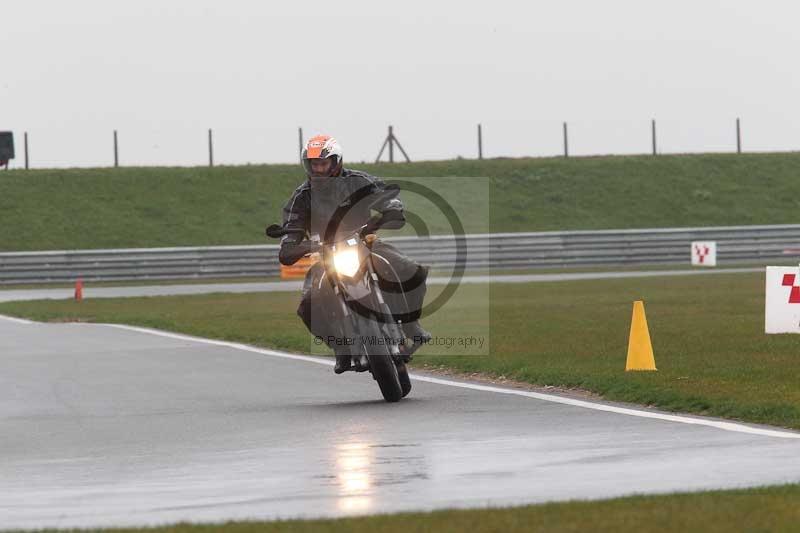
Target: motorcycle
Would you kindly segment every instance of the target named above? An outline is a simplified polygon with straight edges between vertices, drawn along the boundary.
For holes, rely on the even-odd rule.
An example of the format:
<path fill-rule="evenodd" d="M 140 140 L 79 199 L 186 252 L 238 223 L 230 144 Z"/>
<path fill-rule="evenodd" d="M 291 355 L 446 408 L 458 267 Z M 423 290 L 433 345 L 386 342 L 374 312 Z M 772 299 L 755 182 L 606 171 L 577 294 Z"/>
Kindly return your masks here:
<path fill-rule="evenodd" d="M 366 225 L 351 234 L 343 236 L 327 235 L 320 243 L 324 277 L 332 286 L 342 319 L 337 321 L 340 330 L 338 337 L 348 349 L 356 372 L 369 371 L 377 383 L 386 402 L 396 402 L 408 395 L 411 389 L 411 383 L 401 349 L 410 340 L 405 338 L 402 328 L 393 318 L 389 307 L 384 300 L 372 259 L 371 248 L 377 237 L 374 233 L 365 233 Z M 305 230 L 285 228 L 274 223 L 265 230 L 268 237 L 277 238 L 289 235 L 305 236 Z"/>

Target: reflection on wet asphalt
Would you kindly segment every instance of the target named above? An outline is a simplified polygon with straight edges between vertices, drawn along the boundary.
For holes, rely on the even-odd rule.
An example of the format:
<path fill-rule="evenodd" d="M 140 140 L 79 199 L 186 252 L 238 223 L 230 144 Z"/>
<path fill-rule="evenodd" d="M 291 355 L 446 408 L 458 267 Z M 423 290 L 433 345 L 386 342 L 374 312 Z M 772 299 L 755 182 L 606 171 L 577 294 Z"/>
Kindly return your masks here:
<path fill-rule="evenodd" d="M 0 320 L 0 510 L 3 527 L 79 527 L 256 518 L 327 516 L 524 503 L 581 498 L 601 498 L 636 492 L 660 492 L 800 481 L 800 442 L 598 411 L 521 397 L 415 381 L 411 397 L 395 405 L 385 404 L 369 375 L 333 375 L 331 367 L 100 326 L 60 324 L 19 324 Z"/>

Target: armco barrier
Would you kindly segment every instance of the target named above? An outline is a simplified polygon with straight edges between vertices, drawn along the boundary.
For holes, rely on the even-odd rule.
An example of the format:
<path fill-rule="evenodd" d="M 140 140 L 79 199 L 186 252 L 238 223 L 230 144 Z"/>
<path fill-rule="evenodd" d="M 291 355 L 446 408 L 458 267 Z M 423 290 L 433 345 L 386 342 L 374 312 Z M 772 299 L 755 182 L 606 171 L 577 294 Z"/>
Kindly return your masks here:
<path fill-rule="evenodd" d="M 397 237 L 386 239 L 417 260 L 436 269 L 450 269 L 459 261 L 459 243 L 464 253 L 461 261 L 468 270 L 641 265 L 689 263 L 691 241 L 718 241 L 718 265 L 788 260 L 800 250 L 800 225 L 721 227 L 479 234 L 468 235 L 459 239 L 453 236 Z M 277 256 L 278 245 L 269 245 L 29 252 L 0 252 L 0 284 L 56 282 L 70 282 L 80 277 L 86 280 L 142 280 L 277 276 L 280 272 Z"/>

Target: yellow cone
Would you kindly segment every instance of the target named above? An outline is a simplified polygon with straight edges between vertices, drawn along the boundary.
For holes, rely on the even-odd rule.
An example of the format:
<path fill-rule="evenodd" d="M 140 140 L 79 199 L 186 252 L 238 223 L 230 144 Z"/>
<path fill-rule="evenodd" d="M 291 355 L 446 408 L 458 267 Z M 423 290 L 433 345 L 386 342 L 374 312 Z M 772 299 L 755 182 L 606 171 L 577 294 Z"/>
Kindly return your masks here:
<path fill-rule="evenodd" d="M 643 302 L 641 301 L 635 301 L 633 305 L 633 312 L 629 340 L 626 367 L 626 371 L 653 371 L 657 370 L 655 364 L 653 351 L 646 319 Z"/>

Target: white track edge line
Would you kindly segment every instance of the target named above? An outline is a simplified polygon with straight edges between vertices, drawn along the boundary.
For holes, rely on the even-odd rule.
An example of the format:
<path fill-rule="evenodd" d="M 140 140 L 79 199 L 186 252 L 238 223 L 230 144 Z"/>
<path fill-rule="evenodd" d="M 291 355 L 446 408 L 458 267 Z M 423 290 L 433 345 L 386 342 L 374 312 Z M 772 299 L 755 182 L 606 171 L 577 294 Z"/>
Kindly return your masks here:
<path fill-rule="evenodd" d="M 541 393 L 503 388 L 418 375 L 410 374 L 414 380 L 448 386 L 509 395 L 521 396 L 555 403 L 631 416 L 695 425 L 705 426 L 728 431 L 763 436 L 790 439 L 800 439 L 800 433 L 755 427 L 733 422 L 728 422 L 656 412 L 652 412 Z M 334 362 L 328 359 L 254 347 L 245 344 L 228 342 L 140 327 L 116 324 L 74 323 L 83 326 L 103 326 L 156 335 L 164 337 L 226 347 L 271 356 L 332 366 Z"/>
<path fill-rule="evenodd" d="M 5 315 L 0 315 L 0 319 L 16 323 L 23 324 L 28 324 L 26 325 L 34 324 L 34 322 L 32 321 L 27 320 L 9 316 Z"/>

